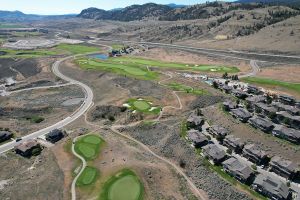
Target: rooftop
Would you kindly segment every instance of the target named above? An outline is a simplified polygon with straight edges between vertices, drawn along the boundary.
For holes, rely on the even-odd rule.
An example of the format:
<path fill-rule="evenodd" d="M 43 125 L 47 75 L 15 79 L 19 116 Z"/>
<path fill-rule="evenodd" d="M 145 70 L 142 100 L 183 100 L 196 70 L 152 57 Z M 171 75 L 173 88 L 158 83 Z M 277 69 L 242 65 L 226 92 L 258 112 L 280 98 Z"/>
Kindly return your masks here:
<path fill-rule="evenodd" d="M 230 171 L 234 171 L 235 172 L 241 176 L 245 179 L 249 178 L 253 172 L 253 170 L 247 165 L 241 162 L 237 159 L 233 157 L 223 162 L 223 165 L 227 167 Z"/>
<path fill-rule="evenodd" d="M 295 172 L 297 169 L 297 165 L 291 161 L 289 160 L 284 159 L 279 156 L 274 156 L 271 160 L 270 164 L 272 165 L 276 165 L 285 169 L 287 169 L 291 172 Z"/>
<path fill-rule="evenodd" d="M 258 125 L 262 127 L 269 127 L 273 126 L 273 124 L 270 120 L 256 116 L 254 116 L 248 120 L 250 121 L 250 122 L 254 124 Z"/>
<path fill-rule="evenodd" d="M 205 153 L 214 159 L 220 160 L 221 159 L 225 157 L 226 155 L 225 151 L 219 148 L 217 145 L 213 144 L 208 144 L 210 145 L 207 145 L 203 147 L 203 151 L 205 151 Z"/>
<path fill-rule="evenodd" d="M 254 144 L 248 144 L 244 146 L 244 150 L 261 158 L 264 158 L 262 157 L 267 156 L 266 152 L 264 151 L 258 146 Z"/>
<path fill-rule="evenodd" d="M 232 113 L 237 116 L 243 118 L 249 118 L 253 115 L 245 109 L 241 108 L 238 108 L 236 109 L 231 110 Z"/>
<path fill-rule="evenodd" d="M 30 149 L 38 145 L 38 142 L 35 140 L 29 140 L 29 141 L 22 143 L 15 148 L 19 150 L 21 150 L 19 151 L 25 152 Z"/>

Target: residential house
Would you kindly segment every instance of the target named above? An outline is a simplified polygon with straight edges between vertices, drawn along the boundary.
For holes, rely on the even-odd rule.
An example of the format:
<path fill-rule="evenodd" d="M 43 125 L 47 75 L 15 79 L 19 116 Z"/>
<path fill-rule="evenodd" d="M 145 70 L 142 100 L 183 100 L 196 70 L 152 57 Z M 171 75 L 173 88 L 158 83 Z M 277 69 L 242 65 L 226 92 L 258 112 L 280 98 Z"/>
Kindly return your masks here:
<path fill-rule="evenodd" d="M 228 137 L 227 135 L 223 141 L 223 145 L 227 147 L 233 151 L 237 153 L 241 153 L 244 146 L 245 145 L 244 142 L 241 141 L 241 139 L 236 137 L 232 135 L 228 135 Z"/>
<path fill-rule="evenodd" d="M 262 95 L 256 95 L 254 96 L 248 97 L 245 99 L 247 104 L 248 110 L 252 110 L 254 109 L 254 105 L 261 102 L 265 102 L 266 101 L 266 97 Z"/>
<path fill-rule="evenodd" d="M 261 130 L 267 133 L 271 132 L 274 127 L 273 123 L 269 120 L 265 118 L 257 117 L 259 116 L 255 116 L 251 118 L 248 121 L 252 126 Z"/>
<path fill-rule="evenodd" d="M 220 89 L 227 94 L 231 93 L 232 89 L 233 88 L 227 85 L 223 85 L 219 87 L 221 88 Z"/>
<path fill-rule="evenodd" d="M 300 109 L 295 106 L 292 106 L 280 103 L 281 102 L 273 102 L 272 105 L 274 107 L 278 110 L 276 111 L 287 111 L 289 114 L 294 115 L 300 115 Z"/>
<path fill-rule="evenodd" d="M 283 125 L 276 125 L 272 132 L 273 135 L 280 138 L 287 140 L 296 144 L 300 144 L 300 130 L 296 130 L 296 129 L 289 128 Z"/>
<path fill-rule="evenodd" d="M 192 129 L 187 132 L 187 138 L 191 143 L 192 141 L 192 143 L 195 148 L 199 148 L 208 144 L 208 140 L 206 136 L 200 133 L 198 130 Z"/>
<path fill-rule="evenodd" d="M 244 99 L 248 97 L 248 94 L 245 92 L 244 91 L 235 89 L 234 91 L 233 89 L 231 93 L 236 97 L 240 99 Z"/>
<path fill-rule="evenodd" d="M 252 85 L 248 85 L 247 90 L 248 93 L 251 94 L 259 94 L 260 93 L 260 89 L 257 87 Z"/>
<path fill-rule="evenodd" d="M 11 132 L 7 131 L 0 131 L 0 142 L 4 142 L 4 141 L 8 140 L 13 137 L 13 134 Z"/>
<path fill-rule="evenodd" d="M 237 109 L 230 110 L 232 111 L 230 113 L 236 118 L 243 122 L 247 122 L 252 116 L 252 114 L 245 109 L 241 108 L 237 108 Z"/>
<path fill-rule="evenodd" d="M 229 101 L 231 100 L 223 102 L 223 107 L 225 111 L 229 111 L 233 109 L 237 108 L 237 103 L 233 101 Z"/>
<path fill-rule="evenodd" d="M 279 175 L 288 179 L 293 179 L 297 172 L 297 165 L 289 160 L 284 159 L 279 156 L 274 156 L 271 160 L 269 164 L 270 166 L 270 170 L 274 172 Z"/>
<path fill-rule="evenodd" d="M 255 111 L 258 113 L 260 113 L 271 118 L 275 118 L 277 110 L 276 108 L 271 106 L 267 104 L 261 103 L 256 103 L 255 106 Z M 273 116 L 275 117 L 272 117 Z"/>
<path fill-rule="evenodd" d="M 228 133 L 228 130 L 223 127 L 219 125 L 214 125 L 208 128 L 208 132 L 216 138 L 217 140 L 222 141 Z"/>
<path fill-rule="evenodd" d="M 60 140 L 64 137 L 64 135 L 62 131 L 58 129 L 55 129 L 51 131 L 46 135 L 46 140 L 52 142 L 50 143 L 55 143 Z"/>
<path fill-rule="evenodd" d="M 267 163 L 268 161 L 268 157 L 265 151 L 264 151 L 256 145 L 254 144 L 248 144 L 246 145 L 245 145 L 242 153 L 244 157 L 251 161 L 252 162 L 258 165 L 262 165 Z"/>
<path fill-rule="evenodd" d="M 204 120 L 202 116 L 199 116 L 194 113 L 193 113 L 188 117 L 187 122 L 187 127 L 190 129 L 195 129 L 201 131 L 202 129 L 202 127 L 205 121 Z"/>
<path fill-rule="evenodd" d="M 286 111 L 281 111 L 276 113 L 277 115 L 277 120 L 282 123 L 286 124 L 293 128 L 298 129 L 300 129 L 300 116 L 294 116 L 289 113 Z"/>
<path fill-rule="evenodd" d="M 278 98 L 279 101 L 284 104 L 289 105 L 293 105 L 291 106 L 295 105 L 296 101 L 296 99 L 294 97 L 286 95 L 279 95 Z"/>
<path fill-rule="evenodd" d="M 209 144 L 207 145 L 202 148 L 203 150 L 203 155 L 213 161 L 214 164 L 220 164 L 222 162 L 226 159 L 226 154 L 224 150 L 220 149 L 217 145 L 213 144 Z"/>
<path fill-rule="evenodd" d="M 237 179 L 238 180 L 243 183 L 249 183 L 252 178 L 254 175 L 252 168 L 245 164 L 239 161 L 237 158 L 231 157 L 223 162 L 223 168 L 225 172 L 226 172 Z"/>
<path fill-rule="evenodd" d="M 26 157 L 31 157 L 33 155 L 40 153 L 41 149 L 41 147 L 39 143 L 35 140 L 30 140 L 28 141 L 27 141 L 15 147 L 15 152 L 20 155 Z"/>
<path fill-rule="evenodd" d="M 282 182 L 280 179 L 273 177 L 268 176 L 261 174 L 259 174 L 255 179 L 253 184 L 252 185 L 253 189 L 262 194 L 273 200 L 286 200 L 291 198 L 291 194 L 289 190 L 289 188 L 286 183 Z"/>

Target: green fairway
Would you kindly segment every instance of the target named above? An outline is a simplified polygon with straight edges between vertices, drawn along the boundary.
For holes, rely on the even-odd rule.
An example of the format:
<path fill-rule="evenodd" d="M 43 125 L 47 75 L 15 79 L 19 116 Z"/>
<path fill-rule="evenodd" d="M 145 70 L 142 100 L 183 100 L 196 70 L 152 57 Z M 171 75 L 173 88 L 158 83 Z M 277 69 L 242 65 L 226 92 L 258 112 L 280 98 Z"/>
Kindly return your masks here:
<path fill-rule="evenodd" d="M 281 81 L 265 78 L 254 77 L 251 77 L 247 78 L 243 78 L 242 81 L 247 82 L 252 84 L 256 84 L 260 86 L 264 86 L 268 87 L 272 89 L 281 89 L 293 92 L 300 94 L 300 83 L 293 83 Z"/>
<path fill-rule="evenodd" d="M 123 46 L 125 45 L 117 44 L 113 44 L 111 47 L 115 50 L 120 50 L 125 47 Z"/>
<path fill-rule="evenodd" d="M 184 91 L 184 92 L 196 95 L 202 95 L 207 94 L 208 96 L 209 92 L 204 89 L 199 89 L 195 88 L 185 85 L 177 83 L 170 83 L 166 85 L 170 86 L 169 87 L 176 91 Z"/>
<path fill-rule="evenodd" d="M 104 185 L 100 198 L 102 200 L 142 200 L 143 198 L 143 186 L 141 182 L 137 176 L 136 177 L 135 173 L 130 170 L 127 169 L 126 168 L 109 179 Z"/>
<path fill-rule="evenodd" d="M 161 107 L 159 106 L 154 106 L 150 104 L 153 104 L 149 101 L 141 99 L 129 99 L 127 102 L 128 105 L 130 110 L 136 111 L 148 114 L 159 114 L 161 110 Z"/>
<path fill-rule="evenodd" d="M 87 160 L 91 160 L 95 159 L 98 155 L 100 151 L 100 148 L 101 146 L 104 142 L 101 138 L 96 135 L 91 135 L 93 134 L 80 138 L 75 144 L 75 150 L 78 154 L 82 156 Z"/>
<path fill-rule="evenodd" d="M 0 23 L 0 28 L 4 29 L 15 28 L 25 28 L 25 26 L 17 24 L 2 23 Z"/>
<path fill-rule="evenodd" d="M 71 45 L 73 44 L 58 44 L 60 45 L 56 46 L 56 49 L 61 50 L 63 50 L 69 52 L 73 54 L 82 54 L 91 52 L 95 52 L 100 51 L 100 48 L 92 46 L 83 45 L 75 44 Z"/>
<path fill-rule="evenodd" d="M 36 50 L 16 50 L 0 48 L 0 51 L 6 52 L 6 54 L 1 56 L 0 57 L 1 58 L 19 57 L 22 58 L 34 58 L 38 57 L 49 56 L 58 55 L 59 53 L 57 51 L 51 50 L 40 49 Z"/>
<path fill-rule="evenodd" d="M 158 78 L 157 77 L 157 73 L 148 71 L 145 67 L 140 67 L 139 65 L 133 64 L 113 63 L 110 59 L 106 60 L 90 59 L 86 58 L 82 58 L 75 61 L 84 69 L 87 69 L 102 70 L 111 72 L 127 76 L 134 77 L 136 78 L 149 80 Z"/>
<path fill-rule="evenodd" d="M 96 180 L 99 173 L 97 169 L 89 166 L 87 166 L 79 177 L 76 182 L 76 186 L 85 186 L 90 185 L 96 181 L 94 180 Z"/>
<path fill-rule="evenodd" d="M 208 72 L 214 72 L 225 73 L 223 72 L 231 73 L 235 73 L 239 72 L 239 69 L 235 67 L 220 66 L 208 65 L 200 65 L 190 64 L 180 63 L 166 62 L 155 60 L 141 58 L 133 57 L 129 57 L 121 56 L 123 57 L 111 58 L 110 59 L 111 61 L 116 62 L 129 63 L 133 63 L 144 66 L 156 67 L 173 68 L 181 70 L 201 71 Z"/>

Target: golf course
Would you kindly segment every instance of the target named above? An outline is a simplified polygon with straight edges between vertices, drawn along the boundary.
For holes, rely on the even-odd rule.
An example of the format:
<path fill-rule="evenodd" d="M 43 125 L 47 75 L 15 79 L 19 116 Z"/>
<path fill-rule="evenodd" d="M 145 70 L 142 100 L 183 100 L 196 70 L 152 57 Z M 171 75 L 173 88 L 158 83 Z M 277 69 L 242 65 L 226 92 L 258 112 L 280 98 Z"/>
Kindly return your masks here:
<path fill-rule="evenodd" d="M 131 110 L 148 114 L 159 114 L 161 109 L 161 107 L 157 106 L 152 106 L 152 103 L 149 101 L 142 99 L 129 99 L 126 104 L 123 104 Z"/>
<path fill-rule="evenodd" d="M 104 142 L 101 138 L 96 135 L 91 134 L 79 139 L 75 144 L 75 151 L 80 155 L 85 158 L 86 161 L 95 159 L 98 155 L 100 151 L 100 147 L 102 146 Z"/>
<path fill-rule="evenodd" d="M 76 183 L 76 186 L 85 186 L 90 185 L 96 181 L 98 174 L 99 176 L 99 171 L 95 168 L 88 166 L 87 166 L 79 177 Z"/>
<path fill-rule="evenodd" d="M 196 95 L 203 95 L 207 94 L 208 96 L 209 92 L 203 89 L 199 89 L 195 88 L 182 84 L 173 82 L 173 83 L 166 84 L 173 90 L 176 91 L 180 91 Z"/>
<path fill-rule="evenodd" d="M 119 172 L 110 178 L 109 179 L 104 185 L 102 189 L 102 192 L 99 199 L 104 200 L 142 200 L 143 198 L 143 187 L 142 183 L 139 179 L 134 172 L 128 169 L 123 169 L 123 170 Z"/>

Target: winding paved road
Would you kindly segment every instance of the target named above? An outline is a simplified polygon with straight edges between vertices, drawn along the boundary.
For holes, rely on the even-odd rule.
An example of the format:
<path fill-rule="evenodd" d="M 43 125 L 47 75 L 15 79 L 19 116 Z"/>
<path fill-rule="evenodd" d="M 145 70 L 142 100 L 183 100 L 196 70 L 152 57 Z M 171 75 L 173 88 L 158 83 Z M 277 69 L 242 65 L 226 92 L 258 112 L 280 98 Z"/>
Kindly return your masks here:
<path fill-rule="evenodd" d="M 59 71 L 59 68 L 60 64 L 67 60 L 76 57 L 74 56 L 69 56 L 67 57 L 55 62 L 52 66 L 53 73 L 60 78 L 70 83 L 71 84 L 75 84 L 82 88 L 85 93 L 85 97 L 84 101 L 80 107 L 80 108 L 76 110 L 73 114 L 66 118 L 60 121 L 55 124 L 35 132 L 30 134 L 23 137 L 21 141 L 17 142 L 15 140 L 7 143 L 0 146 L 0 154 L 10 150 L 12 149 L 19 144 L 32 139 L 35 139 L 46 134 L 55 129 L 59 129 L 71 123 L 77 119 L 85 113 L 93 103 L 93 92 L 90 87 L 85 84 L 68 77 L 63 74 Z M 76 55 L 78 56 L 82 55 L 81 53 L 80 55 Z"/>

